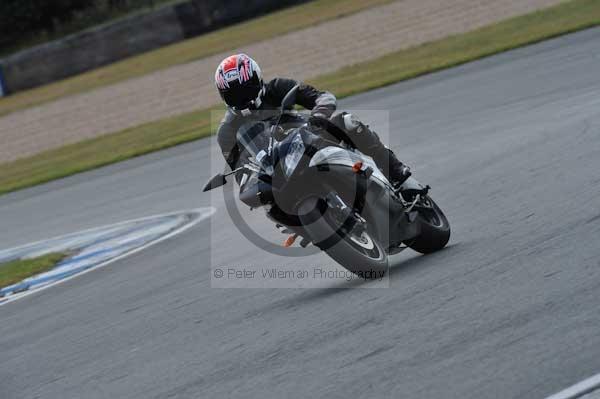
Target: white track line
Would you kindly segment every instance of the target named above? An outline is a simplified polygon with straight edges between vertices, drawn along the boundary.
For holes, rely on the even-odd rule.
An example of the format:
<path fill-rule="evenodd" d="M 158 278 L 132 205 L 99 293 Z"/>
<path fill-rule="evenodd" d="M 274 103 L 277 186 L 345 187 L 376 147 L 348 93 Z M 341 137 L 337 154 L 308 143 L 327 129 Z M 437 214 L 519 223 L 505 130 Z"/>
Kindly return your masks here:
<path fill-rule="evenodd" d="M 594 391 L 595 390 L 600 388 L 600 374 L 597 374 L 574 385 L 562 391 L 548 397 L 545 399 L 575 399 Z"/>
<path fill-rule="evenodd" d="M 149 247 L 164 241 L 189 229 L 202 221 L 207 219 L 216 212 L 216 208 L 212 207 L 205 207 L 182 212 L 173 212 L 120 222 L 113 225 L 104 226 L 86 230 L 79 232 L 82 234 L 91 232 L 109 227 L 115 226 L 162 217 L 189 212 L 190 213 L 200 213 L 199 217 L 191 222 L 173 231 L 166 235 L 123 254 L 99 264 L 96 266 L 73 275 L 56 281 L 31 291 L 26 291 L 11 298 L 10 297 L 3 302 L 0 302 L 0 306 L 2 306 L 33 294 L 37 293 L 61 283 L 65 282 L 105 266 L 141 251 Z M 26 244 L 15 248 L 16 249 L 41 243 L 48 240 L 42 240 L 30 244 Z M 57 237 L 58 239 L 74 234 L 70 233 L 63 236 Z"/>

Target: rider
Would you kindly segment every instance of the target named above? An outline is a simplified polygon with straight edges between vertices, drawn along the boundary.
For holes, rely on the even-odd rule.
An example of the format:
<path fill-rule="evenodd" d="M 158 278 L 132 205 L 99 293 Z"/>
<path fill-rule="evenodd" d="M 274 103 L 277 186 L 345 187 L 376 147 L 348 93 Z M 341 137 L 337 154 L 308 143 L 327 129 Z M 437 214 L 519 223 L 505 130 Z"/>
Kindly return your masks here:
<path fill-rule="evenodd" d="M 276 78 L 265 84 L 258 64 L 251 58 L 243 53 L 226 57 L 219 65 L 215 74 L 215 83 L 221 97 L 227 106 L 227 111 L 218 129 L 217 136 L 221 150 L 229 166 L 234 169 L 240 153 L 236 138 L 237 131 L 242 124 L 253 119 L 261 120 L 265 113 L 277 109 L 286 93 L 296 85 L 299 85 L 296 96 L 296 103 L 311 111 L 311 121 L 318 125 L 319 118 L 329 118 L 337 126 L 343 129 L 358 150 L 371 157 L 393 185 L 401 185 L 411 174 L 410 169 L 396 158 L 393 152 L 382 144 L 377 134 L 351 114 L 343 112 L 333 115 L 336 108 L 336 97 L 327 91 L 320 91 L 309 85 L 285 78 Z"/>

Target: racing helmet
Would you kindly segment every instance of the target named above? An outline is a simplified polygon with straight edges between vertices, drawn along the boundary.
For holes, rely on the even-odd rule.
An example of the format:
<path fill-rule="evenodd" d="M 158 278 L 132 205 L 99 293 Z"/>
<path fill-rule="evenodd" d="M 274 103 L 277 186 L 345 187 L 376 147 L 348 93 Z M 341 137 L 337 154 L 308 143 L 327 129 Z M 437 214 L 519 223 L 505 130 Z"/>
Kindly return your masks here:
<path fill-rule="evenodd" d="M 245 54 L 235 54 L 224 59 L 217 68 L 215 74 L 215 85 L 221 97 L 229 108 L 244 115 L 249 115 L 251 111 L 259 108 L 262 102 L 262 96 L 264 93 L 264 87 L 262 75 L 259 65 L 251 58 Z"/>

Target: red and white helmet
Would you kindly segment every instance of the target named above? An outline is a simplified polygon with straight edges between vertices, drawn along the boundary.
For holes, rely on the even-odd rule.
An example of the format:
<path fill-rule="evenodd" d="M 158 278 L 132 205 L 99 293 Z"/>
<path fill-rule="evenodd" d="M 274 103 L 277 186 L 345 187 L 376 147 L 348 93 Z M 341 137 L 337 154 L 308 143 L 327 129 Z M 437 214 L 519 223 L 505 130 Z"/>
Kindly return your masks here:
<path fill-rule="evenodd" d="M 260 107 L 262 94 L 264 93 L 264 89 L 262 75 L 259 65 L 251 58 L 245 54 L 236 54 L 225 58 L 219 65 L 215 73 L 215 84 L 223 101 L 231 108 L 237 111 L 248 112 L 253 109 Z"/>

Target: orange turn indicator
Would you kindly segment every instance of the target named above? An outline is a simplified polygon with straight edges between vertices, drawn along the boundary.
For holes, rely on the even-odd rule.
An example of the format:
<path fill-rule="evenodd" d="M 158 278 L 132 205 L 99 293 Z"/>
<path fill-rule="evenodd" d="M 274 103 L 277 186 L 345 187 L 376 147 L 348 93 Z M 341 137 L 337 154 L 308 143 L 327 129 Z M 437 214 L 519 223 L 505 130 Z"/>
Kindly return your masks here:
<path fill-rule="evenodd" d="M 354 173 L 358 173 L 362 170 L 363 164 L 363 162 L 362 161 L 358 161 L 352 166 L 352 170 Z"/>
<path fill-rule="evenodd" d="M 295 241 L 298 236 L 297 234 L 292 234 L 284 241 L 283 246 L 287 248 L 293 245 Z"/>

